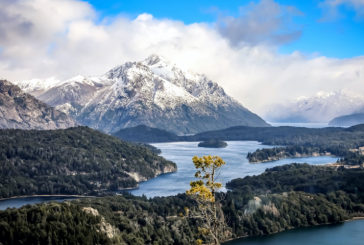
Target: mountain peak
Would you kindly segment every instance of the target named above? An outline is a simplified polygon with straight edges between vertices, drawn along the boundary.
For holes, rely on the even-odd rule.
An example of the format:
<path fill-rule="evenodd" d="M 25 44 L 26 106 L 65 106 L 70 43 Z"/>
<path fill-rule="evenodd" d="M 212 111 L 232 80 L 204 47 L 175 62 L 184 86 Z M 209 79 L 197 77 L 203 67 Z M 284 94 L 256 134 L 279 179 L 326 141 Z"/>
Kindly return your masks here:
<path fill-rule="evenodd" d="M 68 81 L 81 82 L 85 80 L 87 78 L 84 76 L 79 74 L 65 81 L 67 82 Z"/>
<path fill-rule="evenodd" d="M 166 66 L 171 65 L 171 61 L 167 59 L 167 58 L 162 55 L 156 54 L 151 54 L 147 59 L 143 61 L 144 64 L 148 66 Z"/>
<path fill-rule="evenodd" d="M 264 120 L 249 111 L 234 99 L 227 95 L 221 87 L 214 83 L 206 77 L 178 67 L 162 55 L 152 54 L 142 62 L 127 62 L 112 69 L 100 77 L 92 77 L 86 78 L 80 75 L 72 78 L 55 87 L 39 93 L 37 97 L 43 101 L 69 114 L 82 124 L 108 132 L 114 132 L 124 128 L 144 124 L 150 127 L 162 128 L 177 134 L 185 134 L 196 133 L 209 130 L 220 129 L 238 125 L 261 126 L 269 126 Z"/>

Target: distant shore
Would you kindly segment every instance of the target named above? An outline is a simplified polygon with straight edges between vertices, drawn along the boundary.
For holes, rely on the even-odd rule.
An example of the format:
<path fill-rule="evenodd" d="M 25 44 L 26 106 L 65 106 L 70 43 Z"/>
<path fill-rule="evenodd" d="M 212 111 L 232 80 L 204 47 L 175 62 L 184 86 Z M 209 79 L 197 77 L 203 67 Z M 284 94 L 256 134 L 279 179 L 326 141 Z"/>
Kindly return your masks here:
<path fill-rule="evenodd" d="M 90 196 L 74 195 L 63 195 L 59 194 L 61 195 L 32 195 L 16 196 L 8 198 L 0 198 L 0 201 L 15 199 L 21 198 L 36 197 L 75 197 L 82 198 L 80 197 L 86 198 L 90 198 L 92 197 L 93 198 L 98 196 Z"/>
<path fill-rule="evenodd" d="M 312 227 L 326 225 L 332 225 L 336 223 L 322 223 L 324 224 L 319 224 L 306 226 L 298 227 L 293 227 L 288 229 L 275 232 L 271 233 L 272 234 L 256 235 L 250 235 L 242 236 L 234 238 L 231 238 L 223 242 L 222 244 L 224 244 L 228 242 L 232 241 L 249 237 L 256 236 L 268 236 L 274 234 L 280 233 L 289 230 L 296 229 L 308 227 Z M 353 217 L 353 218 L 338 223 L 341 223 L 358 220 L 363 220 L 364 218 L 364 217 Z"/>
<path fill-rule="evenodd" d="M 267 159 L 262 161 L 257 161 L 251 162 L 248 158 L 249 162 L 249 163 L 254 164 L 264 163 L 277 161 L 285 159 L 294 159 L 301 158 L 318 157 L 331 157 L 335 158 L 338 156 L 332 155 L 302 155 L 304 156 L 299 156 L 283 157 L 272 157 L 271 159 Z M 328 164 L 332 164 L 334 163 L 330 163 Z"/>

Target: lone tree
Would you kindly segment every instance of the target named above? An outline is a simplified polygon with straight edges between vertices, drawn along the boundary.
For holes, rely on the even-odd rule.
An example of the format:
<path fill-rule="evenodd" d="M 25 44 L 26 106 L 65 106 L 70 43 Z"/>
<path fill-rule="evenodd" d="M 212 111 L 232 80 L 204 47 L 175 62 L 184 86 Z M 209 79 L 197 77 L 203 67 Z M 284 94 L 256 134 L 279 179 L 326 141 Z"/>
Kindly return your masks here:
<path fill-rule="evenodd" d="M 199 180 L 190 182 L 191 189 L 186 191 L 187 195 L 196 201 L 197 207 L 192 209 L 185 208 L 187 218 L 200 219 L 204 221 L 203 227 L 198 227 L 199 235 L 203 236 L 207 242 L 218 245 L 223 238 L 226 225 L 226 222 L 220 203 L 216 200 L 218 195 L 220 198 L 223 194 L 216 195 L 217 191 L 223 186 L 218 181 L 221 171 L 221 167 L 226 164 L 219 156 L 209 156 L 211 155 L 200 158 L 195 155 L 192 159 L 197 171 L 195 175 Z M 198 239 L 196 244 L 202 244 L 203 240 Z"/>

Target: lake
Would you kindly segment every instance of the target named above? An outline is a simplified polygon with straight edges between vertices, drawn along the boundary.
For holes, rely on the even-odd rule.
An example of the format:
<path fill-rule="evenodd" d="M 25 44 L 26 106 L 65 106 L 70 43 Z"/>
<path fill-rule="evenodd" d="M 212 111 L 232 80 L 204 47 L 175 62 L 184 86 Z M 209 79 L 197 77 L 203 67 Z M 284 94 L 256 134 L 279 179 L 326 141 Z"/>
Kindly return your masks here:
<path fill-rule="evenodd" d="M 315 226 L 289 230 L 270 235 L 249 237 L 231 241 L 223 244 L 226 245 L 344 245 L 348 244 L 353 245 L 362 245 L 364 242 L 364 234 L 362 231 L 364 227 L 364 220 L 355 220 L 339 224 Z"/>
<path fill-rule="evenodd" d="M 219 155 L 226 163 L 222 170 L 221 178 L 223 183 L 239 177 L 242 178 L 248 175 L 258 175 L 265 171 L 266 168 L 270 168 L 279 165 L 288 164 L 293 162 L 302 163 L 306 162 L 314 165 L 330 163 L 336 162 L 337 158 L 329 157 L 315 157 L 288 159 L 284 159 L 277 161 L 265 163 L 253 164 L 249 163 L 246 157 L 248 152 L 253 152 L 259 148 L 271 148 L 275 146 L 262 146 L 259 142 L 253 141 L 227 141 L 228 145 L 226 148 L 203 148 L 197 146 L 199 142 L 186 142 L 164 143 L 157 143 L 152 145 L 162 150 L 161 156 L 176 163 L 178 167 L 178 172 L 174 173 L 163 174 L 156 178 L 146 182 L 141 183 L 139 188 L 131 191 L 134 195 L 141 195 L 145 194 L 147 197 L 175 195 L 179 193 L 184 193 L 189 187 L 190 181 L 195 180 L 194 175 L 196 170 L 192 162 L 192 157 L 196 155 L 200 157 L 204 155 Z"/>
<path fill-rule="evenodd" d="M 36 197 L 31 197 L 15 198 L 11 199 L 3 200 L 0 201 L 0 210 L 4 210 L 9 207 L 12 208 L 19 208 L 27 204 L 32 204 L 45 202 L 54 201 L 61 202 L 67 200 L 73 200 L 77 198 L 73 197 L 57 196 L 40 197 L 34 196 Z"/>
<path fill-rule="evenodd" d="M 174 173 L 163 174 L 149 181 L 141 183 L 138 189 L 130 190 L 132 194 L 140 196 L 144 194 L 148 197 L 163 196 L 168 196 L 175 195 L 179 193 L 184 193 L 189 187 L 190 181 L 195 180 L 194 175 L 196 171 L 192 161 L 192 156 L 215 155 L 220 156 L 226 163 L 222 170 L 221 179 L 223 183 L 236 178 L 261 174 L 266 168 L 270 168 L 279 165 L 288 164 L 293 162 L 302 163 L 306 162 L 315 165 L 336 162 L 337 158 L 329 157 L 315 157 L 288 159 L 265 163 L 253 164 L 249 163 L 246 157 L 248 152 L 253 152 L 259 148 L 272 148 L 273 146 L 264 146 L 255 141 L 227 141 L 229 147 L 223 148 L 202 148 L 197 146 L 199 142 L 188 142 L 160 143 L 152 144 L 156 147 L 162 150 L 161 156 L 176 163 L 178 167 L 178 172 Z M 19 198 L 0 201 L 0 210 L 4 210 L 8 207 L 20 207 L 24 205 L 50 201 L 60 201 L 71 198 L 59 197 L 30 197 L 26 198 Z"/>

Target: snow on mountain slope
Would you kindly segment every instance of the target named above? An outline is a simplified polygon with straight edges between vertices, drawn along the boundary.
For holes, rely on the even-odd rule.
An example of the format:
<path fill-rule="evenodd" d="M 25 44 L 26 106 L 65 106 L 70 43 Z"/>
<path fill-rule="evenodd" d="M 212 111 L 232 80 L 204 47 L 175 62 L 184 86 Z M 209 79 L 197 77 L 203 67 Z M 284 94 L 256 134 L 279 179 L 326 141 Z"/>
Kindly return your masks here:
<path fill-rule="evenodd" d="M 164 129 L 179 134 L 188 134 L 240 125 L 259 126 L 271 126 L 258 116 L 252 113 L 238 102 L 226 94 L 222 88 L 203 75 L 197 74 L 187 69 L 180 68 L 162 56 L 152 55 L 142 62 L 128 62 L 112 69 L 100 77 L 91 77 L 87 78 L 79 75 L 65 81 L 45 86 L 38 85 L 33 88 L 26 82 L 20 84 L 30 90 L 41 100 L 70 115 L 81 123 L 106 132 L 115 132 L 123 128 L 144 124 L 148 126 Z"/>
<path fill-rule="evenodd" d="M 334 118 L 337 117 L 353 113 L 364 107 L 364 96 L 345 89 L 343 90 L 337 90 L 331 93 L 319 92 L 314 96 L 310 97 L 300 97 L 287 105 L 277 105 L 270 108 L 265 115 L 265 119 L 272 122 L 328 122 Z"/>
<path fill-rule="evenodd" d="M 22 92 L 30 93 L 38 91 L 41 92 L 45 91 L 50 88 L 56 86 L 62 82 L 54 77 L 50 77 L 50 78 L 42 80 L 43 79 L 34 79 L 23 81 L 17 81 L 13 82 L 13 84 L 17 85 L 24 91 Z"/>

